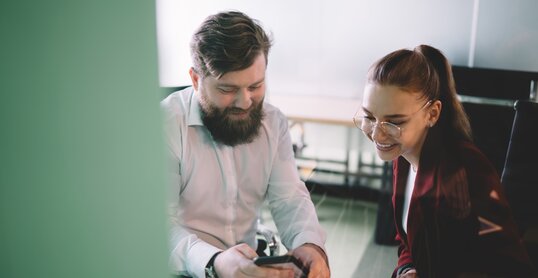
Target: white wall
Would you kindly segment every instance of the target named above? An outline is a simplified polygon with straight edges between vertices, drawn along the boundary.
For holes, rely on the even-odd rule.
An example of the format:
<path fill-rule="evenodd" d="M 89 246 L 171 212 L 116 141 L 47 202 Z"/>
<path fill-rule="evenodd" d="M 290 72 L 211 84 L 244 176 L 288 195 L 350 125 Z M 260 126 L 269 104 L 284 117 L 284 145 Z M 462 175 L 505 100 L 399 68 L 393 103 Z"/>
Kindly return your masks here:
<path fill-rule="evenodd" d="M 482 0 L 480 4 L 478 20 L 477 37 L 477 49 L 475 57 L 475 66 L 490 68 L 497 68 L 530 71 L 538 72 L 538 1 L 534 0 L 513 0 L 509 1 L 501 0 Z"/>
<path fill-rule="evenodd" d="M 481 67 L 538 71 L 538 20 L 536 14 L 538 2 L 534 0 L 482 0 L 431 1 L 427 0 L 390 1 L 303 0 L 299 1 L 206 0 L 202 2 L 167 0 L 158 0 L 158 35 L 160 62 L 160 78 L 162 86 L 190 85 L 187 71 L 191 64 L 188 46 L 193 31 L 207 15 L 230 9 L 240 10 L 261 21 L 267 30 L 273 33 L 275 43 L 271 53 L 268 70 L 269 94 L 288 95 L 309 95 L 357 98 L 361 94 L 365 75 L 370 65 L 377 59 L 391 51 L 424 43 L 439 47 L 454 64 Z"/>

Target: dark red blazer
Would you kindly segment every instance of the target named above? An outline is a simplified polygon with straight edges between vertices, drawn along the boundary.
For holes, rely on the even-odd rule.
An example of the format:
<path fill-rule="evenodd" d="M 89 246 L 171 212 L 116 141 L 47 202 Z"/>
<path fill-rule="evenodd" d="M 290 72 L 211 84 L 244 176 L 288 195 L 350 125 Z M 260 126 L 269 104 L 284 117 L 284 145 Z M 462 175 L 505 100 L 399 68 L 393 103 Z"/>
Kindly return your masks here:
<path fill-rule="evenodd" d="M 403 203 L 409 168 L 409 164 L 402 156 L 393 161 L 394 181 L 393 205 L 397 234 L 396 238 L 400 243 L 398 251 L 398 266 L 394 272 L 394 277 L 397 269 L 406 264 L 412 264 L 421 278 L 432 277 L 457 277 L 462 274 L 481 275 L 488 277 L 536 277 L 527 254 L 522 245 L 500 182 L 499 176 L 493 166 L 479 150 L 471 143 L 462 141 L 451 145 L 445 143 L 436 128 L 430 130 L 423 147 L 410 205 L 406 234 L 402 227 Z M 490 229 L 482 223 L 495 223 L 490 227 L 501 226 L 501 230 Z"/>

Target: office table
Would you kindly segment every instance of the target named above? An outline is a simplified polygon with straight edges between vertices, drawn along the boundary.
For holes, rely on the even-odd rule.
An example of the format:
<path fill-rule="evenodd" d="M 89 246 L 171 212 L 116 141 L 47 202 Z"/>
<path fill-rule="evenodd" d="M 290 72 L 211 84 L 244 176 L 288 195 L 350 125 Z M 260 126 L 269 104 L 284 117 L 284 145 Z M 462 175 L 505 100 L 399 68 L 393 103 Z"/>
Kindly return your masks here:
<path fill-rule="evenodd" d="M 352 119 L 357 110 L 359 109 L 361 101 L 356 99 L 320 96 L 299 96 L 269 95 L 266 100 L 280 109 L 290 121 L 290 129 L 298 125 L 301 130 L 301 138 L 296 150 L 296 158 L 300 159 L 313 160 L 317 162 L 324 162 L 340 164 L 344 166 L 344 170 L 340 174 L 344 174 L 344 185 L 350 185 L 350 176 L 369 178 L 380 178 L 382 183 L 386 182 L 388 178 L 387 172 L 388 164 L 384 163 L 380 165 L 374 162 L 366 163 L 362 158 L 361 151 L 359 150 L 358 164 L 356 171 L 351 171 L 350 166 L 351 147 L 355 126 Z M 305 140 L 304 123 L 312 123 L 342 126 L 346 129 L 345 148 L 345 158 L 341 160 L 328 159 L 307 157 L 302 154 L 302 150 Z M 363 167 L 369 167 L 370 169 L 381 168 L 383 173 L 381 175 L 362 171 Z M 316 167 L 316 172 L 322 172 L 335 173 L 334 171 Z M 363 136 L 359 136 L 358 141 L 363 140 Z"/>

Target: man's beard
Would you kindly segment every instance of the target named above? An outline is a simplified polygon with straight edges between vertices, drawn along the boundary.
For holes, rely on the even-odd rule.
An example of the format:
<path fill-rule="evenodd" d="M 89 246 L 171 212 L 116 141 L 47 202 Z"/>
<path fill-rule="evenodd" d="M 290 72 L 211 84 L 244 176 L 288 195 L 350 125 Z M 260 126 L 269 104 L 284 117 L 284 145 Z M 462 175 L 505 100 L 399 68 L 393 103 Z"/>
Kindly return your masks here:
<path fill-rule="evenodd" d="M 243 112 L 246 110 L 231 107 L 221 111 L 217 107 L 206 101 L 207 110 L 202 104 L 201 107 L 202 121 L 210 132 L 214 140 L 229 146 L 235 146 L 240 144 L 251 143 L 259 134 L 261 123 L 264 117 L 263 108 L 263 100 L 247 109 L 245 113 L 249 113 L 248 118 L 239 120 L 235 120 L 230 117 L 231 114 L 239 112 Z"/>

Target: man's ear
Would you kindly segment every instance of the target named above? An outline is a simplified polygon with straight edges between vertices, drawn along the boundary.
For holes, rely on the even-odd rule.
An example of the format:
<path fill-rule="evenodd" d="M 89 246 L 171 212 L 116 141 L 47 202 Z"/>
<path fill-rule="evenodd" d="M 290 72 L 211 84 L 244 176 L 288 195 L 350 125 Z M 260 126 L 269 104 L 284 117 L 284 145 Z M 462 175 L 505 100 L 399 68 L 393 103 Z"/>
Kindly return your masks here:
<path fill-rule="evenodd" d="M 435 124 L 438 120 L 439 119 L 442 108 L 442 103 L 440 100 L 436 100 L 430 105 L 432 106 L 429 112 L 430 119 L 429 120 L 431 124 L 431 125 L 435 125 Z"/>
<path fill-rule="evenodd" d="M 191 78 L 192 83 L 195 90 L 196 91 L 198 91 L 199 81 L 200 83 L 200 77 L 196 71 L 191 67 L 189 70 L 189 74 Z"/>

